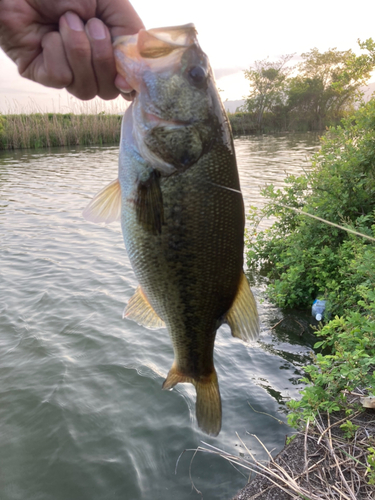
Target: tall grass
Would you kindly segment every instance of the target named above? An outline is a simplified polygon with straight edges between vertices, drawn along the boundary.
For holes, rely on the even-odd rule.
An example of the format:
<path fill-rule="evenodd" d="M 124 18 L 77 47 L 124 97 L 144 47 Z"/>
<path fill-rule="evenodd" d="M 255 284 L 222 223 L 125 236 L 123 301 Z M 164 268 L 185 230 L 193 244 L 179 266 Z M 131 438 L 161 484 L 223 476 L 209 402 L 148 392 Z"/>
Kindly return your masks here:
<path fill-rule="evenodd" d="M 8 149 L 37 148 L 59 146 L 86 145 L 110 143 L 119 143 L 121 121 L 122 115 L 114 114 L 106 114 L 102 112 L 98 114 L 49 113 L 15 114 L 0 115 L 0 149 L 4 150 Z"/>

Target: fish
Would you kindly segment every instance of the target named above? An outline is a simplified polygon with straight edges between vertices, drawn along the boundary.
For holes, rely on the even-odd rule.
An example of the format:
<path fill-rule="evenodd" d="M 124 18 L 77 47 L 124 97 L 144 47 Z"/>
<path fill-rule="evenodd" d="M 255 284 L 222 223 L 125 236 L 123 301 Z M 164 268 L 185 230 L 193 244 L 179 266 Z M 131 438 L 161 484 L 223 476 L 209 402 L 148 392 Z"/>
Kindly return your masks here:
<path fill-rule="evenodd" d="M 217 89 L 208 58 L 199 45 L 194 24 L 141 31 L 137 34 L 117 38 L 114 43 L 117 71 L 126 78 L 133 89 L 131 104 L 124 114 L 121 131 L 118 178 L 97 194 L 84 211 L 85 218 L 94 222 L 121 221 L 124 243 L 139 285 L 125 308 L 124 317 L 150 329 L 167 328 L 174 349 L 174 361 L 163 384 L 163 389 L 171 389 L 179 383 L 192 383 L 196 390 L 196 416 L 198 425 L 205 433 L 215 436 L 221 431 L 222 410 L 218 379 L 214 364 L 214 345 L 217 329 L 224 323 L 229 325 L 233 336 L 246 341 L 255 340 L 259 334 L 259 320 L 256 303 L 243 269 L 244 233 L 245 217 L 231 129 Z"/>

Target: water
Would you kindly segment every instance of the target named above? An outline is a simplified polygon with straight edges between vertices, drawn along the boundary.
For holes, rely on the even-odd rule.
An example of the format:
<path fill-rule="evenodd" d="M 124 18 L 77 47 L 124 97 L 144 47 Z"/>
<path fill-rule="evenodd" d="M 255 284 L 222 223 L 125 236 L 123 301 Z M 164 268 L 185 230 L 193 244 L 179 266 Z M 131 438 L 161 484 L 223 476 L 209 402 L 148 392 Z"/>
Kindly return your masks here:
<path fill-rule="evenodd" d="M 235 432 L 243 439 L 259 459 L 266 459 L 264 449 L 246 433 L 256 434 L 270 450 L 280 451 L 290 429 L 269 416 L 253 411 L 264 412 L 285 422 L 285 401 L 298 395 L 301 366 L 308 362 L 313 340 L 308 334 L 298 336 L 307 320 L 299 316 L 298 323 L 292 317 L 271 328 L 284 317 L 280 311 L 266 302 L 260 304 L 261 340 L 250 347 L 231 336 L 227 326 L 219 330 L 215 347 L 215 363 L 219 379 L 223 405 L 223 429 L 217 438 L 207 437 L 197 427 L 195 420 L 195 391 L 191 385 L 180 385 L 172 391 L 162 391 L 161 386 L 173 360 L 172 347 L 165 330 L 151 331 L 122 318 L 122 311 L 137 285 L 124 248 L 119 224 L 93 225 L 83 220 L 81 212 L 93 194 L 117 176 L 117 147 L 92 147 L 49 151 L 1 153 L 0 158 L 0 469 L 0 499 L 5 500 L 134 500 L 147 499 L 160 500 L 201 498 L 192 487 L 192 479 L 205 500 L 230 499 L 246 482 L 246 478 L 221 457 L 200 453 L 195 456 L 189 472 L 193 452 L 184 453 L 175 469 L 178 457 L 186 449 L 194 449 L 204 441 L 236 455 L 245 453 Z M 318 138 L 312 134 L 241 138 L 235 140 L 245 204 L 261 205 L 260 186 L 267 182 L 282 186 L 285 172 L 297 174 L 309 168 L 309 157 L 317 149 Z M 254 290 L 259 300 L 264 287 L 261 283 Z"/>

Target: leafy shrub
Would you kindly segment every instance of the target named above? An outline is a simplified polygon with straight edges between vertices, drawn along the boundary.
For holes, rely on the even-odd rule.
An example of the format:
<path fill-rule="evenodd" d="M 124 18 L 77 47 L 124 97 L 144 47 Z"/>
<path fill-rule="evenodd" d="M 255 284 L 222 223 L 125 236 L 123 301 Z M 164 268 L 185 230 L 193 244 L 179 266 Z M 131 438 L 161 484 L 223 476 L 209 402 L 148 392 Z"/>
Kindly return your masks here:
<path fill-rule="evenodd" d="M 344 231 L 304 215 L 298 214 L 286 207 L 297 209 L 370 236 L 374 222 L 375 196 L 375 101 L 371 101 L 339 127 L 330 130 L 322 141 L 321 150 L 314 158 L 312 171 L 304 176 L 286 178 L 286 188 L 276 190 L 273 185 L 266 186 L 261 193 L 269 200 L 263 209 L 252 208 L 248 217 L 252 223 L 252 228 L 247 235 L 247 262 L 250 267 L 259 266 L 265 270 L 271 281 L 267 291 L 271 300 L 281 307 L 309 307 L 314 299 L 319 295 L 325 296 L 330 304 L 333 314 L 340 314 L 356 309 L 359 296 L 356 288 L 365 278 L 366 271 L 363 267 L 360 274 L 354 262 L 364 259 L 364 252 L 373 245 L 367 240 L 352 236 Z M 263 217 L 277 217 L 276 221 L 269 230 L 258 232 L 258 224 Z"/>
<path fill-rule="evenodd" d="M 263 209 L 250 208 L 249 218 L 252 222 L 252 228 L 247 234 L 247 259 L 249 267 L 258 266 L 268 274 L 270 281 L 267 291 L 271 300 L 281 307 L 309 307 L 318 294 L 326 298 L 333 319 L 316 331 L 319 340 L 313 348 L 321 351 L 314 355 L 312 364 L 305 367 L 306 376 L 302 379 L 307 385 L 301 392 L 301 401 L 290 400 L 289 424 L 297 427 L 306 420 L 313 419 L 318 412 L 331 412 L 347 408 L 344 391 L 354 391 L 358 386 L 373 394 L 375 384 L 375 246 L 371 239 L 355 236 L 343 230 L 289 209 L 296 209 L 357 231 L 371 238 L 375 238 L 375 101 L 371 101 L 337 129 L 331 129 L 323 140 L 321 149 L 314 159 L 312 172 L 304 176 L 287 178 L 285 189 L 275 190 L 272 185 L 265 188 L 262 193 L 269 200 Z M 258 226 L 262 217 L 277 217 L 270 229 L 258 232 Z M 346 431 L 350 431 L 348 423 Z"/>
<path fill-rule="evenodd" d="M 317 412 L 328 411 L 328 412 L 346 409 L 346 399 L 343 391 L 353 391 L 358 387 L 365 389 L 370 393 L 374 393 L 375 381 L 375 292 L 373 286 L 370 290 L 367 286 L 359 286 L 359 292 L 362 298 L 358 301 L 363 313 L 351 312 L 346 318 L 337 316 L 317 331 L 317 336 L 323 339 L 315 344 L 314 348 L 329 349 L 330 354 L 317 354 L 312 365 L 305 367 L 307 376 L 302 380 L 310 385 L 301 391 L 302 397 L 300 401 L 290 401 L 288 404 L 292 411 L 288 418 L 291 425 L 297 426 L 301 419 L 306 420 L 315 416 Z"/>

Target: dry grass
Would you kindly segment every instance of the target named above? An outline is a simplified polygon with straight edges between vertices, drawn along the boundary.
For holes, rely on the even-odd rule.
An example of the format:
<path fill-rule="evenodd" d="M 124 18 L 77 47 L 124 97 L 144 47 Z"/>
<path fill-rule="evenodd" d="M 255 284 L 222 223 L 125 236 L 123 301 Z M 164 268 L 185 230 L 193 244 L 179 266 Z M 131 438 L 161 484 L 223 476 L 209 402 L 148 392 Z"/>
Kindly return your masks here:
<path fill-rule="evenodd" d="M 0 149 L 18 149 L 60 146 L 85 145 L 112 143 L 118 143 L 120 135 L 121 115 L 102 114 L 94 115 L 57 114 L 53 113 L 43 114 L 36 113 L 34 114 L 26 114 L 4 115 L 0 117 Z"/>
<path fill-rule="evenodd" d="M 255 435 L 250 435 L 264 447 L 268 457 L 268 463 L 263 463 L 257 460 L 241 438 L 237 435 L 248 454 L 246 458 L 235 456 L 206 443 L 197 450 L 219 455 L 236 467 L 240 467 L 258 475 L 232 500 L 282 500 L 295 499 L 316 500 L 366 500 L 375 499 L 375 486 L 369 483 L 373 470 L 368 462 L 368 448 L 374 445 L 375 420 L 370 412 L 358 412 L 349 419 L 359 427 L 351 439 L 344 438 L 340 425 L 348 419 L 335 417 L 334 422 L 332 416 L 320 417 L 312 424 L 306 426 L 305 433 L 300 433 L 275 459 Z"/>
<path fill-rule="evenodd" d="M 0 115 L 0 150 L 63 146 L 90 145 L 96 144 L 119 143 L 122 114 L 119 109 L 123 110 L 128 106 L 123 99 L 119 104 L 116 100 L 111 108 L 108 104 L 104 107 L 100 102 L 84 103 L 73 102 L 68 113 L 44 113 L 39 111 L 36 105 L 23 110 L 16 106 L 9 107 L 8 113 Z"/>

